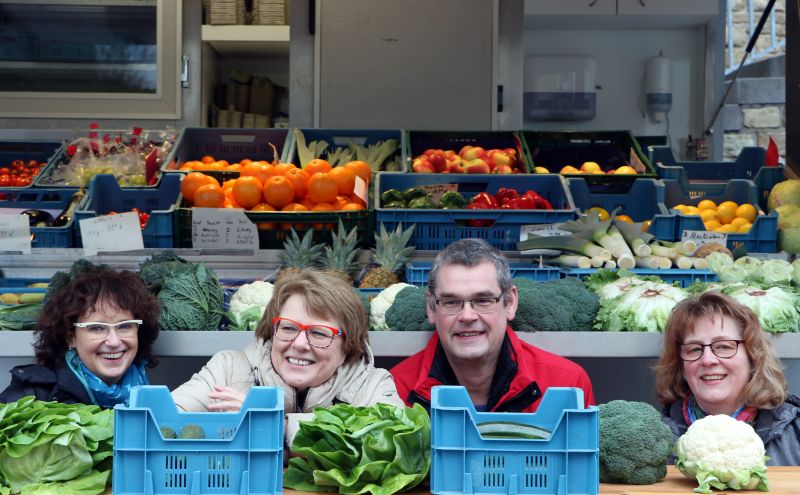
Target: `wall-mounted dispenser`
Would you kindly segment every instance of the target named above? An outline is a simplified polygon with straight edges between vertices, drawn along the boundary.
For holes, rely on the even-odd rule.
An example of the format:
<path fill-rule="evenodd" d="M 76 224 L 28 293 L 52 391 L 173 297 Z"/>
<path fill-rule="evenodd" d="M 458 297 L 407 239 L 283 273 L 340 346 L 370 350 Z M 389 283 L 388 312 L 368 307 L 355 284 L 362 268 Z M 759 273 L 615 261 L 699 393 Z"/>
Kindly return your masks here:
<path fill-rule="evenodd" d="M 525 58 L 524 77 L 523 113 L 526 120 L 562 120 L 573 121 L 594 119 L 596 110 L 596 88 L 595 81 L 597 66 L 595 58 L 587 56 L 529 56 Z"/>
<path fill-rule="evenodd" d="M 644 110 L 653 122 L 658 123 L 664 121 L 671 108 L 672 98 L 672 70 L 671 59 L 660 54 L 648 59 L 645 64 L 644 87 L 643 86 L 644 98 Z"/>

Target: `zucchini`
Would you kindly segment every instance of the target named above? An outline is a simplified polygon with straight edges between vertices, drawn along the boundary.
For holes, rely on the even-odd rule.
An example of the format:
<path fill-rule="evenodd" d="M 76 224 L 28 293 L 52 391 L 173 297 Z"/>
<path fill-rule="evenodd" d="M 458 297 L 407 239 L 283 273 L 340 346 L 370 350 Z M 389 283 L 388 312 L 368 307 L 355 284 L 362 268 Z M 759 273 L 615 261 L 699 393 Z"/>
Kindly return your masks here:
<path fill-rule="evenodd" d="M 487 438 L 535 439 L 538 440 L 550 438 L 551 432 L 543 428 L 527 424 L 509 421 L 493 421 L 475 424 L 482 437 Z"/>

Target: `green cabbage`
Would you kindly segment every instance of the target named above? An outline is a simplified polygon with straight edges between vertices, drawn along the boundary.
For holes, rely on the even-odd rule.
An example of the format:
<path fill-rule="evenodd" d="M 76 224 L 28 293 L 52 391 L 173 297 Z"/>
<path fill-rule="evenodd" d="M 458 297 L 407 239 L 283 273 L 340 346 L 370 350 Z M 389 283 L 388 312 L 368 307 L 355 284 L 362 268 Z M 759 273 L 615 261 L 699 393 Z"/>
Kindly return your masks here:
<path fill-rule="evenodd" d="M 101 410 L 99 406 L 38 401 L 29 396 L 7 404 L 0 405 L 0 484 L 6 491 L 43 494 L 49 493 L 86 495 L 104 492 L 110 471 L 113 452 L 113 410 Z"/>
<path fill-rule="evenodd" d="M 291 457 L 283 482 L 284 487 L 300 491 L 337 491 L 344 494 L 371 493 L 375 495 L 388 495 L 414 487 L 426 478 L 430 467 L 430 420 L 425 410 L 417 404 L 412 408 L 380 404 L 369 407 L 354 407 L 347 404 L 338 404 L 328 408 L 315 408 L 313 421 L 302 421 L 291 450 L 302 457 Z"/>
<path fill-rule="evenodd" d="M 774 333 L 789 332 L 797 332 L 800 327 L 800 314 L 798 310 L 800 299 L 790 288 L 774 287 L 763 289 L 759 287 L 743 286 L 738 286 L 725 288 L 721 292 L 726 293 L 753 311 L 758 317 L 762 327 L 765 331 Z"/>

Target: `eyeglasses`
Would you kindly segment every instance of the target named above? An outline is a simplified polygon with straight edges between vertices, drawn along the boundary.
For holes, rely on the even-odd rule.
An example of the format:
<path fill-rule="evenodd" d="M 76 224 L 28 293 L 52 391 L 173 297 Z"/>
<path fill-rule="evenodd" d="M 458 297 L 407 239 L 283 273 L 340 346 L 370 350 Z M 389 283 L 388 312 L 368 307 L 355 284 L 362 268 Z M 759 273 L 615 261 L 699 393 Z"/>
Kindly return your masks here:
<path fill-rule="evenodd" d="M 683 361 L 695 361 L 701 358 L 704 352 L 705 347 L 710 347 L 713 354 L 719 358 L 726 359 L 734 357 L 737 353 L 739 345 L 745 341 L 742 340 L 721 340 L 706 344 L 700 344 L 694 343 L 684 344 L 680 344 L 680 356 Z"/>
<path fill-rule="evenodd" d="M 503 296 L 503 293 L 497 296 L 482 296 L 466 300 L 460 299 L 435 299 L 435 303 L 440 309 L 443 314 L 454 315 L 458 314 L 463 310 L 465 303 L 469 303 L 473 310 L 478 313 L 485 314 L 493 312 L 496 308 L 496 305 Z"/>
<path fill-rule="evenodd" d="M 80 322 L 72 324 L 74 327 L 81 328 L 85 330 L 88 337 L 92 340 L 99 340 L 106 339 L 109 335 L 111 330 L 114 329 L 119 337 L 124 338 L 131 337 L 137 334 L 139 327 L 143 322 L 142 320 L 126 320 L 113 324 L 98 322 Z"/>
<path fill-rule="evenodd" d="M 332 342 L 335 336 L 344 336 L 344 331 L 340 329 L 324 325 L 315 324 L 311 325 L 305 325 L 287 318 L 275 317 L 272 321 L 276 338 L 283 341 L 290 342 L 294 341 L 301 332 L 305 332 L 309 345 L 319 348 L 327 348 Z"/>

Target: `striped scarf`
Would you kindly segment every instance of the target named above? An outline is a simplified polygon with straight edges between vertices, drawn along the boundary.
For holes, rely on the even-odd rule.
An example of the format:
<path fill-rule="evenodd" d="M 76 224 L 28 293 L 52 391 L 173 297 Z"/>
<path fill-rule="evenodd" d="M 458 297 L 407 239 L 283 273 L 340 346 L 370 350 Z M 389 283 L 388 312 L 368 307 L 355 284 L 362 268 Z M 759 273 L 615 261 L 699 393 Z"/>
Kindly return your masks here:
<path fill-rule="evenodd" d="M 708 415 L 701 409 L 694 396 L 690 393 L 683 401 L 683 416 L 688 427 L 698 420 Z M 733 413 L 730 416 L 738 420 L 751 424 L 755 421 L 758 411 L 758 409 L 752 406 L 742 405 Z"/>

